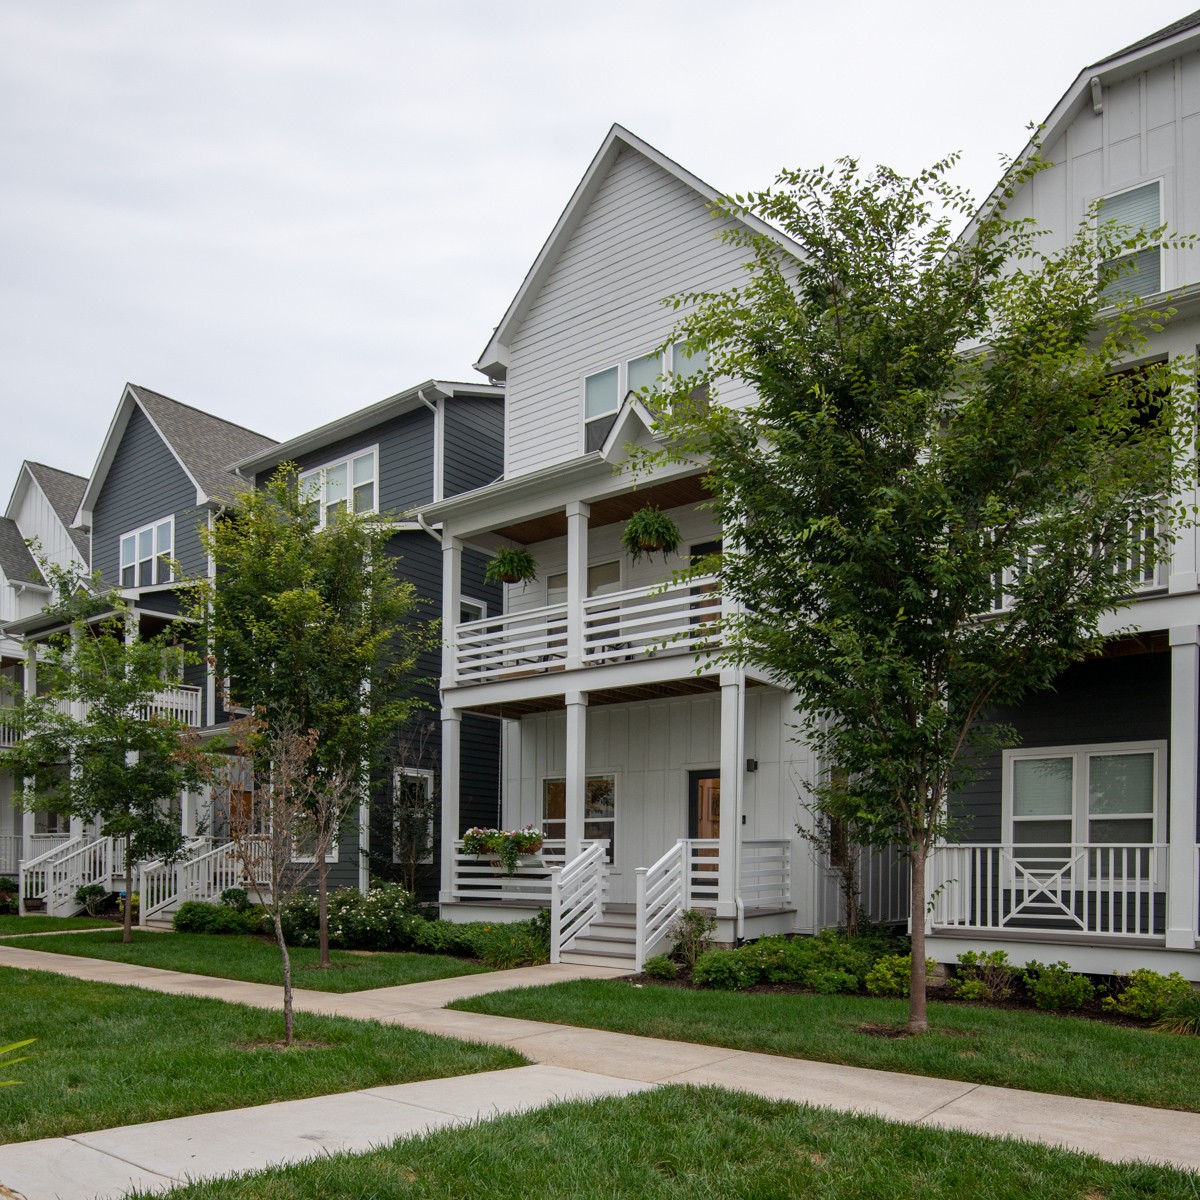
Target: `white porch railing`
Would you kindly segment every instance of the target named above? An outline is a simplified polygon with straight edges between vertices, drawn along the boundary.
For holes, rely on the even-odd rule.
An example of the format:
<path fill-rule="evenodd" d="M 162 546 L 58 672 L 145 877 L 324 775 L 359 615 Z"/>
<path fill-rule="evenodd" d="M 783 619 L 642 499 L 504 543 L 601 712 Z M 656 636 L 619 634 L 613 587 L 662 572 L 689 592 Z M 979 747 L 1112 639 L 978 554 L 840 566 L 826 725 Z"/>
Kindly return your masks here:
<path fill-rule="evenodd" d="M 22 852 L 22 846 L 23 838 L 19 835 L 0 835 L 0 874 L 12 875 L 17 872 Z"/>
<path fill-rule="evenodd" d="M 719 840 L 715 839 L 684 839 L 682 843 L 684 860 L 684 870 L 685 908 L 715 908 L 719 895 L 722 875 L 725 865 L 721 860 Z"/>
<path fill-rule="evenodd" d="M 139 924 L 145 925 L 150 918 L 187 899 L 205 899 L 209 897 L 198 895 L 180 895 L 180 869 L 205 855 L 212 845 L 212 839 L 208 837 L 196 837 L 189 840 L 185 849 L 185 858 L 168 863 L 158 860 L 143 864 L 139 872 Z"/>
<path fill-rule="evenodd" d="M 46 914 L 52 916 L 71 916 L 82 907 L 75 902 L 75 894 L 80 887 L 95 883 L 108 886 L 114 873 L 120 870 L 120 863 L 113 861 L 120 856 L 114 853 L 113 838 L 102 837 L 88 842 L 81 838 L 68 841 L 40 856 L 23 862 L 20 867 L 19 882 L 19 902 L 23 914 L 30 901 L 41 901 Z"/>
<path fill-rule="evenodd" d="M 567 606 L 560 604 L 459 624 L 455 632 L 454 677 L 456 683 L 483 683 L 547 671 L 564 666 L 567 649 Z"/>
<path fill-rule="evenodd" d="M 551 871 L 565 864 L 565 842 L 560 839 L 546 839 L 539 854 L 520 858 L 514 874 L 507 875 L 497 862 L 487 857 L 463 853 L 461 840 L 456 841 L 450 892 L 454 900 L 471 900 L 503 903 L 517 901 L 528 902 L 544 907 L 550 907 L 551 889 Z"/>
<path fill-rule="evenodd" d="M 941 846 L 929 860 L 929 887 L 933 897 L 932 926 L 960 930 L 1050 931 L 1073 934 L 1152 938 L 1163 935 L 1165 929 L 1168 861 L 1166 844 L 1127 845 L 1087 844 L 1025 846 L 1008 843 Z"/>
<path fill-rule="evenodd" d="M 641 972 L 647 958 L 653 956 L 660 943 L 664 941 L 678 916 L 687 907 L 685 881 L 686 873 L 685 842 L 680 840 L 649 868 L 636 868 L 636 970 Z"/>
<path fill-rule="evenodd" d="M 784 839 L 754 839 L 742 841 L 739 869 L 739 899 L 745 908 L 756 909 L 791 908 L 791 841 Z"/>
<path fill-rule="evenodd" d="M 560 963 L 562 951 L 567 950 L 576 938 L 585 933 L 593 921 L 602 915 L 607 879 L 607 841 L 594 841 L 584 847 L 581 853 L 560 869 L 553 870 L 551 881 L 551 934 L 550 963 Z"/>
<path fill-rule="evenodd" d="M 12 711 L 10 707 L 2 706 L 0 710 L 0 748 L 9 748 L 15 746 L 19 739 L 15 723 L 10 715 Z"/>
<path fill-rule="evenodd" d="M 201 707 L 202 689 L 192 685 L 178 685 L 158 691 L 152 700 L 144 709 L 143 719 L 153 716 L 163 716 L 192 728 L 198 728 L 201 724 Z"/>
<path fill-rule="evenodd" d="M 586 598 L 583 607 L 583 662 L 589 666 L 667 653 L 695 653 L 714 646 L 718 640 L 722 608 L 720 595 L 715 592 L 716 577 L 705 576 L 680 586 L 665 586 L 661 584 Z"/>

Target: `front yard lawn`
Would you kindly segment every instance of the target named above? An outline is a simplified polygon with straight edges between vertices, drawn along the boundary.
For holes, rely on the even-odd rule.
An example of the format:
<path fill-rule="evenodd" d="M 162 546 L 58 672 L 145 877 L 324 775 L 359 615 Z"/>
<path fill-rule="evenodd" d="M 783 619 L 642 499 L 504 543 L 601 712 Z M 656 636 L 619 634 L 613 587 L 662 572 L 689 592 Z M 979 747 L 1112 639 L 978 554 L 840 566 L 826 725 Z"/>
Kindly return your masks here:
<path fill-rule="evenodd" d="M 919 1038 L 887 1038 L 858 1031 L 861 1025 L 902 1025 L 907 1013 L 907 1001 L 843 995 L 741 993 L 586 980 L 500 992 L 453 1003 L 453 1008 L 844 1064 L 1053 1093 L 1200 1112 L 1200 1038 L 1173 1036 L 1071 1016 L 930 1002 L 928 1015 L 935 1031 Z"/>
<path fill-rule="evenodd" d="M 20 934 L 43 933 L 56 930 L 60 931 L 90 929 L 115 929 L 114 921 L 97 918 L 84 917 L 60 918 L 35 914 L 22 917 L 14 915 L 0 915 L 0 937 L 11 936 Z"/>
<path fill-rule="evenodd" d="M 21 948 L 109 960 L 230 979 L 282 985 L 282 967 L 275 943 L 253 936 L 134 931 L 134 940 L 128 947 L 122 943 L 120 930 L 61 937 L 25 938 L 11 944 Z M 394 952 L 331 951 L 331 969 L 318 969 L 318 951 L 314 948 L 293 947 L 289 949 L 293 970 L 293 983 L 296 988 L 343 993 L 486 972 L 487 966 L 452 956 Z"/>
<path fill-rule="evenodd" d="M 654 1200 L 714 1198 L 818 1197 L 822 1200 L 964 1200 L 1015 1200 L 1027 1197 L 1195 1199 L 1196 1177 L 1178 1170 L 1141 1164 L 1114 1164 L 1057 1149 L 852 1116 L 710 1088 L 669 1087 L 628 1097 L 569 1103 L 460 1128 L 445 1129 L 368 1154 L 326 1156 L 307 1163 L 182 1187 L 166 1194 L 166 1200 L 357 1200 L 367 1197 L 423 1197 L 512 1200 L 554 1196 L 650 1198 Z"/>
<path fill-rule="evenodd" d="M 283 1014 L 205 998 L 164 995 L 130 987 L 86 982 L 40 972 L 0 968 L 0 1042 L 38 1038 L 21 1052 L 30 1058 L 7 1069 L 5 1076 L 23 1081 L 17 1086 L 0 1088 L 0 1143 L 57 1136 L 179 1116 L 431 1078 L 524 1066 L 526 1059 L 509 1049 L 461 1042 L 385 1024 L 297 1013 L 296 1037 L 312 1045 L 281 1050 L 273 1046 L 283 1035 Z"/>

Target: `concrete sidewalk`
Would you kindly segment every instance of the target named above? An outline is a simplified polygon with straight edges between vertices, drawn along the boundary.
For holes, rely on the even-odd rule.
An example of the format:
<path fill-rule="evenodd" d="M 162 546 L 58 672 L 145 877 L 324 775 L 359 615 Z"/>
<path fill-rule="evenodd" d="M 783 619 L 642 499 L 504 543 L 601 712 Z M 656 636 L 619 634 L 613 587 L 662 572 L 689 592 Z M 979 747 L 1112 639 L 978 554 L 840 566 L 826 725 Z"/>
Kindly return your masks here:
<path fill-rule="evenodd" d="M 599 968 L 544 966 L 339 995 L 306 991 L 297 993 L 297 1009 L 396 1024 L 462 1039 L 508 1045 L 540 1065 L 579 1073 L 579 1087 L 594 1086 L 595 1077 L 606 1077 L 617 1091 L 667 1083 L 708 1084 L 850 1112 L 870 1113 L 899 1122 L 928 1124 L 980 1134 L 1016 1137 L 1098 1155 L 1113 1161 L 1144 1159 L 1200 1171 L 1200 1115 L 830 1064 L 539 1022 L 445 1010 L 451 1000 L 517 986 L 532 986 L 574 978 L 616 977 L 620 972 Z M 0 966 L 21 967 L 175 993 L 201 994 L 267 1008 L 279 1007 L 279 988 L 7 947 L 0 947 Z M 8 1184 L 9 1156 L 24 1153 L 36 1142 L 0 1147 L 0 1180 Z M 103 1194 L 64 1190 L 28 1192 L 29 1200 L 60 1194 L 66 1200 Z M 464 1087 L 474 1080 L 513 1075 L 504 1072 L 463 1078 Z M 288 1104 L 332 1104 L 337 1096 Z M 488 1099 L 507 1103 L 503 1086 Z M 222 1114 L 178 1120 L 210 1122 Z M 71 1139 L 117 1136 L 121 1130 Z"/>

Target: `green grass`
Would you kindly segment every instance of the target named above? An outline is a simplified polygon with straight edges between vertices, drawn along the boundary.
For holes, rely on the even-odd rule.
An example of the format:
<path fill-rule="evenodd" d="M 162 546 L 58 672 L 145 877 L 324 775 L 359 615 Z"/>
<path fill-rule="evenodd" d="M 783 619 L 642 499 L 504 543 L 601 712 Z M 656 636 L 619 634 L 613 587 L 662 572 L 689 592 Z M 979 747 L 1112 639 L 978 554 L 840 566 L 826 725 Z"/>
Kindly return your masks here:
<path fill-rule="evenodd" d="M 366 1200 L 397 1197 L 527 1200 L 531 1197 L 648 1197 L 652 1200 L 726 1200 L 732 1198 L 806 1197 L 827 1200 L 1026 1200 L 1030 1197 L 1081 1200 L 1185 1199 L 1197 1197 L 1196 1178 L 1182 1171 L 1140 1164 L 1114 1164 L 1060 1150 L 921 1127 L 909 1127 L 708 1088 L 670 1087 L 629 1097 L 570 1103 L 461 1128 L 442 1130 L 368 1154 L 334 1155 L 297 1165 L 182 1187 L 165 1194 L 171 1200 Z"/>
<path fill-rule="evenodd" d="M 130 987 L 79 981 L 40 972 L 0 968 L 0 1043 L 35 1037 L 39 1040 L 21 1052 L 31 1057 L 6 1071 L 6 1077 L 22 1080 L 21 1085 L 0 1088 L 0 1143 L 57 1136 L 191 1114 L 431 1078 L 522 1066 L 526 1060 L 511 1050 L 461 1042 L 384 1024 L 299 1013 L 296 1019 L 297 1037 L 322 1045 L 281 1051 L 262 1044 L 282 1040 L 283 1014 L 204 998 L 164 995 Z"/>
<path fill-rule="evenodd" d="M 459 1009 L 894 1071 L 1165 1108 L 1200 1111 L 1200 1039 L 1174 1036 L 1049 1013 L 930 1003 L 929 1016 L 935 1032 L 918 1038 L 888 1039 L 857 1032 L 859 1024 L 902 1024 L 908 1001 L 848 996 L 722 992 L 635 985 L 620 981 L 576 981 L 542 987 L 505 991 L 454 1003 Z"/>
<path fill-rule="evenodd" d="M 0 937 L 9 936 L 18 934 L 43 933 L 55 930 L 111 929 L 116 927 L 113 921 L 87 917 L 59 918 L 41 915 L 18 916 L 0 915 Z"/>
<path fill-rule="evenodd" d="M 253 936 L 168 933 L 134 930 L 134 941 L 128 946 L 122 943 L 120 929 L 98 933 L 82 934 L 68 938 L 54 937 L 20 939 L 14 946 L 62 954 L 103 959 L 222 978 L 281 985 L 283 972 L 276 944 Z M 410 953 L 364 953 L 331 950 L 332 968 L 324 970 L 317 968 L 318 952 L 315 948 L 290 948 L 294 987 L 328 992 L 343 993 L 486 972 L 483 965 L 451 956 Z"/>

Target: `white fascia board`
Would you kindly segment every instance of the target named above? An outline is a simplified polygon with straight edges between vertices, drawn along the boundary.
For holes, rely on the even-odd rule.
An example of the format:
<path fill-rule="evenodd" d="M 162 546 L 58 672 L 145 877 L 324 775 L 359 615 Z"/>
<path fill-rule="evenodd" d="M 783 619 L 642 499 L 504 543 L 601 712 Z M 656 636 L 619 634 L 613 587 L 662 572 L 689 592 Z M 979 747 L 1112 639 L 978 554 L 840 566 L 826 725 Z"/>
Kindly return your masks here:
<path fill-rule="evenodd" d="M 626 398 L 618 412 L 616 419 L 599 452 L 603 458 L 614 465 L 619 461 L 625 444 L 632 439 L 637 430 L 639 422 L 655 441 L 662 442 L 666 439 L 654 429 L 656 419 L 654 414 L 640 398 L 635 396 Z M 632 429 L 633 433 L 626 433 L 626 429 Z"/>
<path fill-rule="evenodd" d="M 36 483 L 27 461 L 23 461 L 20 468 L 5 511 L 5 516 L 9 519 L 15 519 L 13 515 L 17 510 L 23 500 L 30 482 Z"/>
<path fill-rule="evenodd" d="M 622 148 L 628 148 L 640 154 L 696 192 L 709 204 L 721 198 L 721 193 L 646 142 L 618 124 L 613 124 L 572 195 L 477 362 L 474 368 L 490 376 L 502 375 L 507 370 L 509 337 L 524 316 Z M 748 229 L 771 238 L 789 255 L 801 255 L 800 247 L 778 230 L 756 217 L 749 216 L 739 219 Z"/>

